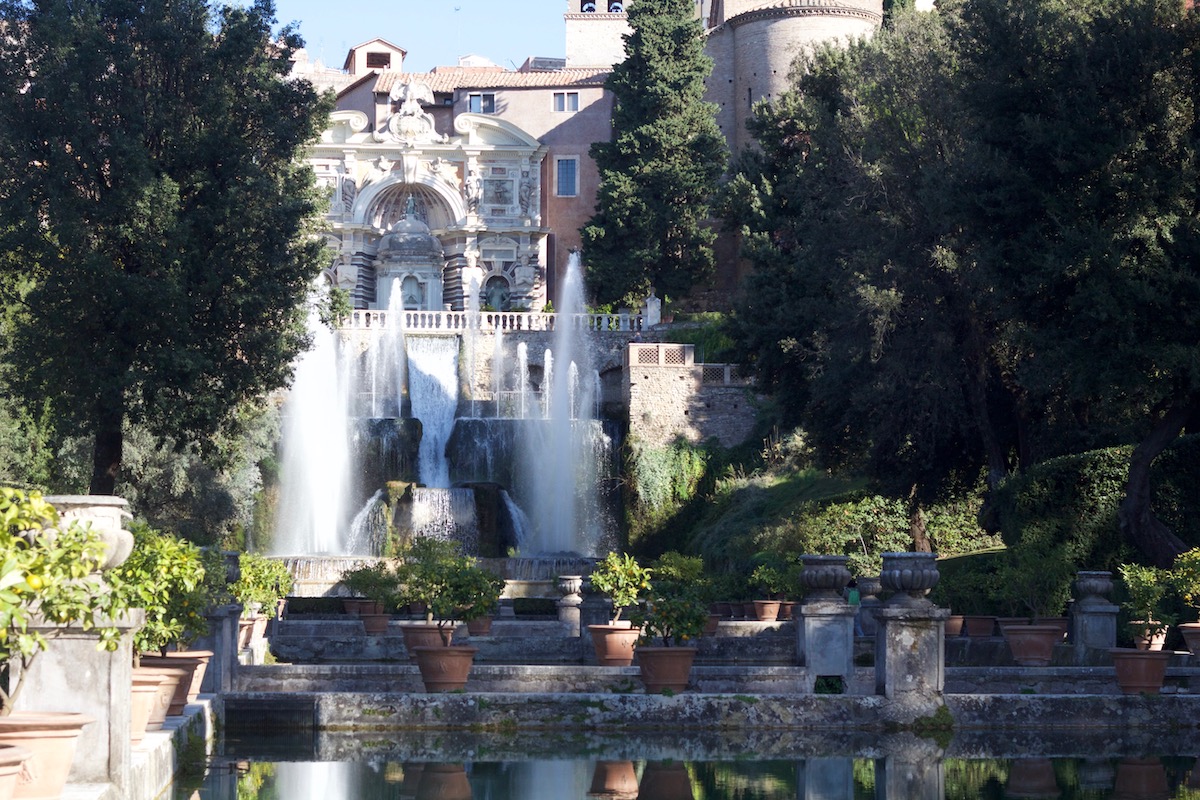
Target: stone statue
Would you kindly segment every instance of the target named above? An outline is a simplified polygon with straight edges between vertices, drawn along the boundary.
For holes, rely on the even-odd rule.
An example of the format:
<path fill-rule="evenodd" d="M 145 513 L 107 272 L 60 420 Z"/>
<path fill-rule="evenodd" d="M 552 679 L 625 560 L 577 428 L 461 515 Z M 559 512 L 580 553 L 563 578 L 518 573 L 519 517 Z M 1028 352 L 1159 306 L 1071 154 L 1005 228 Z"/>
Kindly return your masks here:
<path fill-rule="evenodd" d="M 519 202 L 521 214 L 525 216 L 529 216 L 534 188 L 534 185 L 528 171 L 522 171 L 522 175 L 519 187 Z"/>
<path fill-rule="evenodd" d="M 468 172 L 464 193 L 469 213 L 478 213 L 479 206 L 482 195 L 482 182 L 476 169 L 470 169 Z"/>
<path fill-rule="evenodd" d="M 340 190 L 342 207 L 346 213 L 350 213 L 357 195 L 357 187 L 353 179 L 349 176 L 341 176 L 340 180 L 341 188 Z"/>
<path fill-rule="evenodd" d="M 381 155 L 376 161 L 374 166 L 370 170 L 363 179 L 362 184 L 363 188 L 386 177 L 392 170 L 394 163 L 386 156 Z"/>
<path fill-rule="evenodd" d="M 436 177 L 458 190 L 460 186 L 460 180 L 457 173 L 456 163 L 439 156 L 431 161 L 428 165 L 430 172 Z"/>

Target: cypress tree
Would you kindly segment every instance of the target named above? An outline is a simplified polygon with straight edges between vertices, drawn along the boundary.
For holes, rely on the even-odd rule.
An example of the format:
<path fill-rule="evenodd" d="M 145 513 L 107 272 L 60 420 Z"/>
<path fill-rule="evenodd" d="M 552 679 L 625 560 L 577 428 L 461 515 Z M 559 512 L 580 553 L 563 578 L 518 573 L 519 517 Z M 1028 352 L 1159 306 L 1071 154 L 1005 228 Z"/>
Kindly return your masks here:
<path fill-rule="evenodd" d="M 638 0 L 628 10 L 632 33 L 626 37 L 626 60 L 615 66 L 605 85 L 615 95 L 612 141 L 593 144 L 590 152 L 601 172 L 596 212 L 582 231 L 589 289 L 600 303 L 638 299 L 653 287 L 662 295 L 682 295 L 712 275 L 714 231 L 707 225 L 711 198 L 728 159 L 724 139 L 715 121 L 715 105 L 703 101 L 705 79 L 713 65 L 703 51 L 702 28 L 690 0 Z"/>

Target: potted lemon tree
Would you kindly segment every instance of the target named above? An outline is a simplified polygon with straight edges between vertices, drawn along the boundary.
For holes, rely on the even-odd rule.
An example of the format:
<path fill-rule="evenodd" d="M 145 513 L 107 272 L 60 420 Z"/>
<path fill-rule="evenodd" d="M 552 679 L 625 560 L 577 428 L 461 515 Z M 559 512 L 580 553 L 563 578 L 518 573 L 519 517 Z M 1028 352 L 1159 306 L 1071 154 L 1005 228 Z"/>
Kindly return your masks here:
<path fill-rule="evenodd" d="M 102 536 L 76 523 L 60 526 L 58 512 L 37 493 L 0 486 L 0 661 L 5 666 L 6 680 L 0 683 L 0 744 L 17 745 L 32 753 L 32 764 L 23 768 L 35 783 L 24 788 L 35 796 L 57 797 L 63 790 L 80 730 L 95 720 L 81 714 L 33 711 L 20 697 L 31 666 L 45 651 L 56 633 L 71 626 L 96 633 L 100 646 L 114 652 L 120 645 L 121 630 L 112 622 L 129 609 L 122 594 L 110 587 L 98 572 L 111 556 Z"/>
<path fill-rule="evenodd" d="M 696 652 L 695 643 L 702 634 L 708 615 L 699 591 L 694 587 L 670 581 L 652 584 L 644 605 L 634 612 L 633 621 L 641 630 L 635 649 L 641 679 L 648 694 L 666 691 L 677 692 L 686 689 Z"/>
<path fill-rule="evenodd" d="M 631 666 L 633 659 L 633 648 L 641 632 L 629 621 L 620 619 L 625 608 L 633 607 L 650 587 L 651 570 L 640 565 L 632 555 L 609 552 L 594 568 L 590 576 L 592 589 L 608 597 L 612 601 L 613 614 L 608 625 L 588 625 L 598 663 L 602 666 Z"/>
<path fill-rule="evenodd" d="M 1168 578 L 1174 590 L 1186 605 L 1192 608 L 1193 612 L 1200 613 L 1200 548 L 1193 548 L 1177 556 L 1168 574 Z M 1193 620 L 1177 626 L 1192 655 L 1200 654 L 1200 621 Z"/>

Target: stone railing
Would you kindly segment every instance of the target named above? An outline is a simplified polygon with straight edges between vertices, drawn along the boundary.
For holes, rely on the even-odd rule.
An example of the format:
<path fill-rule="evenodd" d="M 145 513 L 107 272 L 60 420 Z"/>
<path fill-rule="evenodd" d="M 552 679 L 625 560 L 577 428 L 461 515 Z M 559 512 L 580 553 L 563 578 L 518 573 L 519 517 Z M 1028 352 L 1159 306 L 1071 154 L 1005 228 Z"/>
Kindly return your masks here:
<path fill-rule="evenodd" d="M 470 330 L 537 331 L 553 331 L 563 315 L 552 313 L 528 312 L 481 312 L 477 314 L 458 311 L 419 311 L 407 310 L 394 315 L 382 310 L 355 310 L 344 319 L 341 328 L 356 330 L 385 328 L 395 323 L 393 316 L 398 316 L 401 329 L 407 331 L 442 331 L 453 332 Z M 569 318 L 575 329 L 597 332 L 637 332 L 643 330 L 644 320 L 640 314 L 572 314 Z"/>
<path fill-rule="evenodd" d="M 738 364 L 718 363 L 713 364 L 705 363 L 696 365 L 702 368 L 702 385 L 709 386 L 744 386 L 752 383 L 752 377 L 742 365 Z"/>
<path fill-rule="evenodd" d="M 708 386 L 744 386 L 752 383 L 751 375 L 742 365 L 721 363 L 697 363 L 694 359 L 694 345 L 673 343 L 630 343 L 629 348 L 629 366 L 634 367 L 654 366 L 658 367 L 700 369 L 701 385 Z"/>

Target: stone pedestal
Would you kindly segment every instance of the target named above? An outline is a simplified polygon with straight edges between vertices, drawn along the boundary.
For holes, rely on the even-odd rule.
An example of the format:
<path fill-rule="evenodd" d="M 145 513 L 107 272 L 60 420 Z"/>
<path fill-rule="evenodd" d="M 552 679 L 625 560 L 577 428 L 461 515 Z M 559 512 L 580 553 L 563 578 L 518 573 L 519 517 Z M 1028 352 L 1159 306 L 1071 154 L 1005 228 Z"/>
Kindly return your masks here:
<path fill-rule="evenodd" d="M 857 608 L 839 599 L 818 599 L 799 606 L 800 616 L 797 627 L 797 654 L 800 663 L 807 668 L 805 690 L 811 692 L 817 677 L 840 676 L 845 686 L 849 686 L 853 668 L 854 621 Z"/>
<path fill-rule="evenodd" d="M 118 647 L 112 651 L 98 649 L 99 635 L 78 629 L 43 623 L 31 626 L 47 638 L 49 647 L 35 657 L 26 674 L 15 706 L 17 710 L 77 712 L 93 717 L 96 721 L 82 729 L 69 779 L 72 783 L 113 784 L 124 797 L 130 789 L 133 634 L 144 624 L 144 612 L 138 608 L 115 623 L 120 633 Z"/>
<path fill-rule="evenodd" d="M 1104 653 L 1116 646 L 1116 634 L 1118 607 L 1107 600 L 1112 588 L 1112 573 L 1105 571 L 1079 571 L 1075 583 L 1076 599 L 1072 606 L 1071 628 L 1076 660 L 1078 664 L 1090 663 L 1089 650 Z"/>
<path fill-rule="evenodd" d="M 944 625 L 950 611 L 927 603 L 923 605 L 885 605 L 874 611 L 878 625 L 875 642 L 876 693 L 887 697 L 896 706 L 899 717 L 916 718 L 934 713 L 943 703 L 945 663 L 945 646 Z"/>
<path fill-rule="evenodd" d="M 201 692 L 216 694 L 228 692 L 233 689 L 233 680 L 238 662 L 238 623 L 243 607 L 237 603 L 213 608 L 206 614 L 209 624 L 209 633 L 193 642 L 194 649 L 212 650 L 213 654 L 206 669 L 201 688 Z"/>
<path fill-rule="evenodd" d="M 581 616 L 580 607 L 583 601 L 581 593 L 582 585 L 582 575 L 571 575 L 559 577 L 559 590 L 564 594 L 557 602 L 558 619 L 564 630 L 564 635 L 571 637 L 579 637 L 581 630 L 580 620 Z"/>

